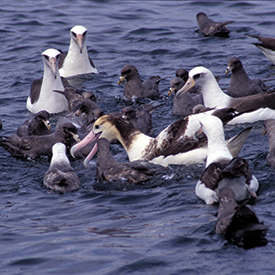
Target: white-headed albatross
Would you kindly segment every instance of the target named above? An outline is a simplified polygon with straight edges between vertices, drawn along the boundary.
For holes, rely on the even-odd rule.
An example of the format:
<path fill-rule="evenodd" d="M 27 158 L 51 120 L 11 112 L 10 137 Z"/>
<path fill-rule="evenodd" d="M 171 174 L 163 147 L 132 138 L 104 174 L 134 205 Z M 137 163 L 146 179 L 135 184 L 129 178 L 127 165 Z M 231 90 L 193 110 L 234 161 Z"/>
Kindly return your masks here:
<path fill-rule="evenodd" d="M 112 115 L 105 115 L 96 120 L 90 133 L 80 142 L 71 148 L 71 153 L 73 156 L 76 151 L 98 138 L 104 137 L 110 141 L 117 140 L 122 144 L 126 151 L 130 161 L 139 160 L 146 160 L 155 164 L 166 166 L 170 164 L 188 165 L 204 162 L 207 154 L 207 144 L 205 136 L 197 136 L 196 133 L 200 128 L 199 119 L 205 116 L 219 115 L 225 122 L 236 115 L 232 110 L 227 109 L 225 110 L 217 110 L 218 113 L 214 110 L 203 113 L 193 114 L 176 121 L 163 130 L 156 138 L 149 137 L 136 128 L 129 122 L 122 118 Z M 228 145 L 234 150 L 238 147 L 234 154 L 238 154 L 248 134 L 246 131 L 240 136 Z M 85 166 L 97 151 L 96 145 L 84 161 Z"/>
<path fill-rule="evenodd" d="M 231 107 L 242 114 L 232 120 L 227 124 L 246 123 L 252 123 L 257 121 L 264 120 L 271 118 L 275 118 L 275 91 L 269 91 L 258 94 L 243 97 L 235 98 L 231 97 L 223 92 L 219 86 L 212 72 L 204 67 L 194 67 L 189 73 L 189 78 L 185 85 L 177 93 L 177 97 L 178 97 L 185 92 L 195 85 L 200 86 L 200 91 L 203 97 L 204 105 L 208 107 L 222 108 Z"/>
<path fill-rule="evenodd" d="M 64 90 L 65 86 L 69 85 L 65 78 L 61 79 L 58 69 L 58 61 L 61 53 L 54 49 L 48 49 L 43 52 L 42 55 L 44 66 L 44 72 L 43 79 L 37 79 L 32 82 L 31 88 L 30 95 L 27 100 L 27 109 L 32 113 L 37 113 L 42 110 L 46 110 L 50 113 L 58 113 L 63 111 L 68 110 L 68 105 L 67 100 L 64 95 L 58 94 L 52 90 Z"/>
<path fill-rule="evenodd" d="M 70 31 L 71 38 L 68 53 L 62 53 L 59 64 L 59 71 L 61 76 L 66 77 L 70 77 L 78 75 L 95 73 L 97 74 L 98 72 L 93 62 L 89 56 L 88 57 L 88 53 L 86 44 L 87 30 L 84 26 L 76 25 Z"/>
<path fill-rule="evenodd" d="M 212 204 L 219 201 L 219 197 L 218 193 L 220 189 L 226 186 L 232 189 L 235 194 L 237 201 L 243 200 L 251 196 L 256 197 L 256 192 L 259 186 L 258 182 L 255 176 L 253 176 L 249 168 L 249 166 L 246 160 L 238 157 L 234 158 L 228 149 L 224 136 L 223 124 L 219 118 L 215 116 L 208 116 L 200 119 L 200 123 L 202 127 L 202 131 L 206 134 L 208 142 L 207 151 L 206 167 L 199 181 L 197 182 L 195 190 L 197 196 L 202 199 L 208 204 Z"/>

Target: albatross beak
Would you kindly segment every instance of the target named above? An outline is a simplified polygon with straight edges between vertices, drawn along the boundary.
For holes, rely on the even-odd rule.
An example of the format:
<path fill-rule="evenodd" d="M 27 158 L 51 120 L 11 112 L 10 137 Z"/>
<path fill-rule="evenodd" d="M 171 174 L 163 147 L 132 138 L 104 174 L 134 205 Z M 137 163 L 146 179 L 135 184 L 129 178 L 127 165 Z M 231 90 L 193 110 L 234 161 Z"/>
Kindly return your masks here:
<path fill-rule="evenodd" d="M 84 38 L 82 34 L 78 34 L 76 37 L 76 41 L 78 45 L 80 50 L 80 54 L 82 54 L 82 50 L 83 46 Z"/>
<path fill-rule="evenodd" d="M 58 70 L 57 67 L 57 62 L 56 58 L 52 57 L 49 59 L 49 65 L 54 75 L 54 76 L 56 80 Z"/>
<path fill-rule="evenodd" d="M 176 97 L 179 98 L 180 95 L 183 94 L 193 87 L 195 86 L 195 81 L 193 80 L 194 79 L 189 77 L 187 81 L 183 87 L 176 93 Z"/>
<path fill-rule="evenodd" d="M 100 134 L 95 135 L 92 130 L 83 140 L 79 142 L 75 145 L 71 147 L 70 152 L 70 153 L 75 159 L 75 152 L 82 148 L 88 144 L 99 138 Z M 86 158 L 84 162 L 85 167 L 88 162 L 93 156 L 97 151 L 97 143 L 93 148 L 89 155 Z"/>
<path fill-rule="evenodd" d="M 118 79 L 118 84 L 121 85 L 124 81 L 126 77 L 124 76 L 120 76 L 119 81 Z"/>

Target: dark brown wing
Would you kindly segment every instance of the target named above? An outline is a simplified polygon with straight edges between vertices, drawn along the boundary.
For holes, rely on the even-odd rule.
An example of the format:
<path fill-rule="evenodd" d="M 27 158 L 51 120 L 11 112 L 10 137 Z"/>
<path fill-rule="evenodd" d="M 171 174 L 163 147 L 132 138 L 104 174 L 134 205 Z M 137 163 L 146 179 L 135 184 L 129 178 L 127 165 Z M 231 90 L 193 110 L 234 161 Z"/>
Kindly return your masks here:
<path fill-rule="evenodd" d="M 30 94 L 31 104 L 33 104 L 38 101 L 40 94 L 40 92 L 42 84 L 43 78 L 39 79 L 35 79 L 32 83 L 31 86 Z"/>

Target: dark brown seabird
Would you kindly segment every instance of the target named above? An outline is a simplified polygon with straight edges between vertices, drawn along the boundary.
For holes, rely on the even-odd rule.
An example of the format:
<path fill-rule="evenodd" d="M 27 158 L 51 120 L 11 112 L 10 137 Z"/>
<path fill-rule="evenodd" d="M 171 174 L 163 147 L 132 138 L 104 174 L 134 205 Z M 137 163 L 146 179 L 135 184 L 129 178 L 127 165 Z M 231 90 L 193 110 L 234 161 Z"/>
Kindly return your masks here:
<path fill-rule="evenodd" d="M 40 136 L 28 136 L 20 137 L 14 133 L 10 136 L 0 136 L 0 145 L 6 150 L 13 156 L 21 158 L 27 158 L 34 159 L 42 155 L 51 155 L 53 145 L 58 142 L 62 142 L 69 148 L 76 142 L 80 141 L 77 134 L 77 129 L 71 122 L 66 122 L 58 126 L 53 134 L 46 135 Z"/>
<path fill-rule="evenodd" d="M 225 235 L 226 240 L 241 247 L 249 248 L 266 245 L 267 241 L 265 238 L 267 228 L 258 218 L 251 206 L 247 204 L 238 205 L 236 201 L 234 192 L 228 187 L 225 187 L 220 190 L 219 208 L 218 215 L 218 219 L 215 226 L 215 233 Z"/>
<path fill-rule="evenodd" d="M 155 76 L 148 79 L 143 82 L 141 80 L 139 73 L 137 69 L 134 65 L 125 65 L 121 70 L 121 75 L 118 82 L 119 85 L 123 83 L 126 79 L 126 81 L 124 85 L 124 91 L 123 96 L 128 99 L 132 99 L 133 96 L 140 98 L 149 98 L 153 99 L 160 98 L 160 95 L 161 96 L 159 91 L 158 84 L 161 79 L 159 76 Z"/>
<path fill-rule="evenodd" d="M 44 185 L 49 188 L 55 191 L 60 192 L 67 192 L 74 191 L 79 189 L 80 183 L 79 179 L 75 171 L 71 166 L 68 158 L 66 154 L 66 147 L 63 143 L 57 142 L 52 147 L 52 156 L 50 166 L 45 175 L 43 181 Z"/>
<path fill-rule="evenodd" d="M 206 36 L 213 36 L 228 37 L 229 35 L 229 30 L 227 26 L 226 25 L 236 22 L 234 21 L 216 22 L 209 18 L 208 17 L 205 13 L 201 12 L 199 12 L 196 16 L 199 26 L 199 32 L 204 34 Z"/>
<path fill-rule="evenodd" d="M 20 137 L 34 135 L 47 135 L 52 133 L 49 120 L 50 115 L 47 111 L 43 110 L 39 112 L 31 119 L 26 121 L 22 124 L 22 125 L 18 127 L 16 134 Z"/>
<path fill-rule="evenodd" d="M 228 61 L 228 65 L 226 70 L 226 74 L 230 73 L 231 71 L 231 81 L 226 93 L 230 96 L 234 97 L 238 97 L 247 96 L 249 95 L 261 93 L 267 91 L 267 88 L 264 82 L 260 79 L 250 79 L 243 67 L 242 63 L 239 59 L 235 57 L 231 57 Z"/>

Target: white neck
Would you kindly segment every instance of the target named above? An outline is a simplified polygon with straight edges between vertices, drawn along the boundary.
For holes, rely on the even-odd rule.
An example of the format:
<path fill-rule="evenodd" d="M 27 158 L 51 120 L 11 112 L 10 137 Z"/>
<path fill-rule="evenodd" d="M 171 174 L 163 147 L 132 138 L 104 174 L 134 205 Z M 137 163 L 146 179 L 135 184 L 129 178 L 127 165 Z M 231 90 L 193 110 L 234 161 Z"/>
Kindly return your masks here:
<path fill-rule="evenodd" d="M 207 107 L 213 107 L 222 108 L 227 107 L 229 102 L 230 102 L 231 98 L 222 91 L 213 75 L 211 74 L 212 75 L 208 75 L 204 82 L 201 86 L 201 92 L 203 96 L 204 105 Z"/>
<path fill-rule="evenodd" d="M 226 159 L 231 160 L 232 156 L 226 144 L 224 136 L 224 133 L 222 129 L 213 128 L 213 130 L 209 133 L 207 133 L 208 143 L 208 151 L 207 156 L 206 167 L 210 165 L 210 164 L 214 162 L 222 159 Z"/>

